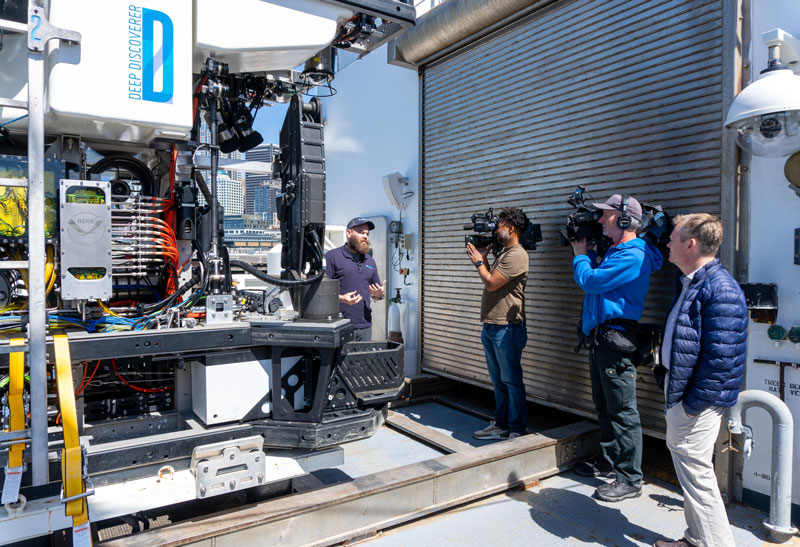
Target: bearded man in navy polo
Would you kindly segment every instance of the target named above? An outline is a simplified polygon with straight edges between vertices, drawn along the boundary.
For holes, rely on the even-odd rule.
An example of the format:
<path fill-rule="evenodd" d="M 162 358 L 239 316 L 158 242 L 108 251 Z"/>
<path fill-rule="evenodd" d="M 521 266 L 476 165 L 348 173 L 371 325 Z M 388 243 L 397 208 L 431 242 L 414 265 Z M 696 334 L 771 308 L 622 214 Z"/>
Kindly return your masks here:
<path fill-rule="evenodd" d="M 372 319 L 371 300 L 382 300 L 385 296 L 385 281 L 381 282 L 378 275 L 376 262 L 369 252 L 369 233 L 375 227 L 372 222 L 356 216 L 347 225 L 345 245 L 329 251 L 325 255 L 327 276 L 333 279 L 339 280 L 339 312 L 354 324 L 354 341 L 371 341 Z"/>

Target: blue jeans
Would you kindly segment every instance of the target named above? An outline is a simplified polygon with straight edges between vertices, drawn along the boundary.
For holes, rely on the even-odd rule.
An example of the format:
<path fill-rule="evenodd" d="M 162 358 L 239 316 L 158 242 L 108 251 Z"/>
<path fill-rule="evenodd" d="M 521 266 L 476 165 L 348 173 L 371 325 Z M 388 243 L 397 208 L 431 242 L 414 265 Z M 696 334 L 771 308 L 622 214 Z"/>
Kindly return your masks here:
<path fill-rule="evenodd" d="M 484 348 L 488 371 L 494 386 L 496 407 L 494 417 L 497 426 L 515 433 L 525 433 L 527 414 L 526 394 L 522 376 L 521 359 L 522 351 L 527 342 L 527 332 L 525 321 L 518 324 L 510 323 L 503 325 L 484 323 L 481 338 Z"/>

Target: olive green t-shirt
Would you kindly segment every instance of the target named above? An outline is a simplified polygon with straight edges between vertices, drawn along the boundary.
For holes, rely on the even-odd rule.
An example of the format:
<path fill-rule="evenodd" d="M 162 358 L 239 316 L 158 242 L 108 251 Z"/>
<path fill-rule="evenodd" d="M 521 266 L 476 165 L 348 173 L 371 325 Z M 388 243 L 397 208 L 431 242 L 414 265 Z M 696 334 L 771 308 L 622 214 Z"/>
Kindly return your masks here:
<path fill-rule="evenodd" d="M 484 288 L 481 301 L 481 322 L 504 325 L 512 322 L 517 324 L 525 320 L 524 297 L 524 291 L 529 269 L 529 255 L 519 243 L 518 244 L 511 247 L 503 249 L 490 268 L 491 272 L 498 271 L 509 279 L 508 283 L 493 293 Z"/>

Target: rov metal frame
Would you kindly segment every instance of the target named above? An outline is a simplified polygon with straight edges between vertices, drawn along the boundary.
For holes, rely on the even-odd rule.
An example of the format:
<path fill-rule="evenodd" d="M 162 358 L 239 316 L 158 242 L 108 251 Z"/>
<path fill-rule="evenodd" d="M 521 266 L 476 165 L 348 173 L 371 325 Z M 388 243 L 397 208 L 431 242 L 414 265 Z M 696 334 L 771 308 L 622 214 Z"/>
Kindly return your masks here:
<path fill-rule="evenodd" d="M 79 44 L 81 37 L 80 33 L 54 27 L 47 20 L 41 0 L 29 0 L 27 24 L 6 20 L 0 20 L 0 30 L 11 32 L 28 33 L 28 102 L 4 100 L 1 105 L 17 108 L 28 108 L 28 172 L 27 179 L 28 197 L 28 262 L 3 265 L 18 268 L 27 268 L 29 272 L 29 313 L 27 355 L 30 373 L 30 419 L 29 430 L 32 480 L 34 485 L 46 485 L 49 481 L 48 464 L 46 343 L 45 268 L 46 258 L 45 243 L 44 138 L 45 84 L 44 50 L 47 43 L 53 39 Z"/>

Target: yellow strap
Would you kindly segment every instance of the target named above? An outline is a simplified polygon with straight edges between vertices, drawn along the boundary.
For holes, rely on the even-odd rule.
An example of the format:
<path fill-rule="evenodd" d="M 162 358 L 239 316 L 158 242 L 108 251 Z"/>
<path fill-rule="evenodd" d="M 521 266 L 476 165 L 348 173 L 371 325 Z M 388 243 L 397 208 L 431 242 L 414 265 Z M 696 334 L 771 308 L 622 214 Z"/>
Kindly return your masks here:
<path fill-rule="evenodd" d="M 78 430 L 78 424 L 73 384 L 71 363 L 68 340 L 66 334 L 54 335 L 54 349 L 56 364 L 56 376 L 58 393 L 63 426 L 64 448 L 62 452 L 62 477 L 64 488 L 64 497 L 71 497 L 85 492 L 85 485 L 82 477 L 81 452 Z M 88 515 L 86 499 L 83 498 L 66 503 L 66 516 L 73 516 L 73 525 L 77 526 L 88 521 Z"/>
<path fill-rule="evenodd" d="M 9 412 L 10 410 L 9 423 L 10 431 L 21 431 L 25 429 L 25 412 L 23 398 L 25 352 L 15 352 L 10 354 L 9 361 L 10 365 L 9 392 Z M 8 463 L 9 467 L 21 467 L 23 463 L 24 444 L 16 444 L 11 446 L 10 450 Z M 16 338 L 9 341 L 9 346 L 20 346 L 24 344 L 24 338 Z"/>

